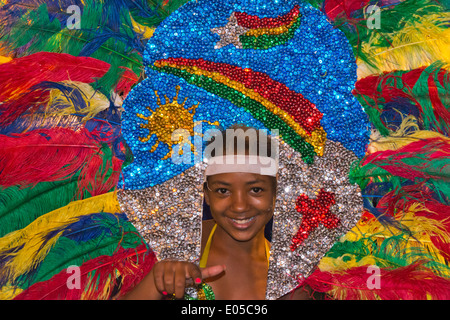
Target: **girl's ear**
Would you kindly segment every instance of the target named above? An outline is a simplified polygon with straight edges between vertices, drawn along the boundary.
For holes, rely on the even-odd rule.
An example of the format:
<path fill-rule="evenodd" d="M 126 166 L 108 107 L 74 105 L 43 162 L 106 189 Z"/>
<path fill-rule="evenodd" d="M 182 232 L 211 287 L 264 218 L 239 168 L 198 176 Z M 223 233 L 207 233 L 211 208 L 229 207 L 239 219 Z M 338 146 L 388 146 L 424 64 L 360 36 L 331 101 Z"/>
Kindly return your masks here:
<path fill-rule="evenodd" d="M 203 186 L 203 188 L 204 198 L 207 205 L 210 206 L 209 198 L 209 194 L 207 186 L 207 182 L 205 182 Z"/>

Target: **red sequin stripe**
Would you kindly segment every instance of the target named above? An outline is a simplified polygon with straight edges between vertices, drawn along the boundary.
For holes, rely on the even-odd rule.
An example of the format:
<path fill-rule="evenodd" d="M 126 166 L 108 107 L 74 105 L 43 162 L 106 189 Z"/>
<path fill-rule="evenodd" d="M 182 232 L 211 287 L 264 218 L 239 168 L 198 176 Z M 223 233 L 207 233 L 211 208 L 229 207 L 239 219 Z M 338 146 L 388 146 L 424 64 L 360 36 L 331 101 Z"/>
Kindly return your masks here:
<path fill-rule="evenodd" d="M 217 63 L 200 59 L 169 58 L 159 61 L 171 64 L 187 66 L 194 66 L 210 72 L 217 72 L 232 80 L 242 83 L 245 87 L 253 90 L 272 103 L 287 113 L 298 123 L 303 127 L 308 134 L 320 127 L 320 121 L 323 115 L 314 105 L 301 94 L 291 90 L 285 85 L 270 78 L 267 74 L 254 71 L 248 68 L 243 69 L 239 67 L 223 63 Z"/>
<path fill-rule="evenodd" d="M 274 18 L 270 18 L 266 17 L 262 18 L 253 15 L 249 15 L 244 12 L 234 12 L 236 18 L 239 25 L 249 29 L 270 28 L 274 28 L 289 24 L 294 18 L 299 15 L 300 11 L 299 10 L 299 5 L 296 5 L 290 12 L 285 15 Z"/>

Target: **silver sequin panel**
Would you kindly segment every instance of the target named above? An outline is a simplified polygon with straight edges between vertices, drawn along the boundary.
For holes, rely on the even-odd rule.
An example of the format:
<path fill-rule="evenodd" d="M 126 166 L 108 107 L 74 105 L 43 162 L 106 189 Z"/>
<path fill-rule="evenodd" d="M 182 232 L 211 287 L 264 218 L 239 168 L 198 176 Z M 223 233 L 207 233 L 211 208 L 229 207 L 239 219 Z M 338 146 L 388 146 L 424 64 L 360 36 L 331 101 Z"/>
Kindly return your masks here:
<path fill-rule="evenodd" d="M 323 157 L 316 156 L 314 165 L 308 165 L 303 162 L 300 154 L 284 143 L 280 142 L 279 171 L 277 197 L 274 215 L 270 262 L 266 294 L 266 299 L 276 299 L 292 291 L 298 284 L 297 280 L 310 275 L 320 260 L 338 239 L 352 228 L 359 220 L 363 207 L 361 193 L 358 186 L 350 184 L 348 177 L 349 165 L 358 158 L 339 143 L 327 141 Z M 173 259 L 198 263 L 200 255 L 203 193 L 202 188 L 205 165 L 200 163 L 181 174 L 159 185 L 141 190 L 120 190 L 117 195 L 122 210 L 155 252 L 158 260 Z M 302 217 L 295 209 L 295 202 L 298 196 L 303 193 L 314 199 L 321 188 L 328 192 L 334 193 L 336 204 L 329 209 L 341 219 L 338 229 L 327 229 L 320 224 L 294 252 L 290 250 L 291 241 L 300 226 Z"/>
<path fill-rule="evenodd" d="M 203 203 L 203 181 L 204 163 L 199 163 L 170 180 L 156 186 L 140 190 L 120 190 L 117 195 L 122 211 L 126 213 L 129 219 L 154 251 L 158 260 L 172 259 L 193 262 L 198 262 L 200 254 L 202 213 Z"/>
<path fill-rule="evenodd" d="M 357 159 L 353 153 L 345 148 L 339 143 L 327 140 L 323 157 L 316 156 L 312 165 L 308 165 L 303 162 L 300 154 L 284 143 L 280 143 L 280 163 L 276 206 L 274 212 L 270 261 L 266 294 L 266 299 L 276 299 L 290 292 L 298 286 L 298 280 L 309 276 L 321 259 L 339 238 L 351 229 L 359 220 L 363 207 L 363 203 L 359 186 L 350 184 L 348 177 L 349 165 Z M 309 198 L 315 198 L 322 187 L 325 191 L 334 193 L 336 203 L 329 210 L 340 218 L 340 223 L 337 229 L 328 229 L 320 224 L 296 250 L 291 251 L 290 246 L 292 238 L 297 232 L 302 220 L 302 216 L 295 208 L 295 203 L 298 196 L 305 193 Z"/>

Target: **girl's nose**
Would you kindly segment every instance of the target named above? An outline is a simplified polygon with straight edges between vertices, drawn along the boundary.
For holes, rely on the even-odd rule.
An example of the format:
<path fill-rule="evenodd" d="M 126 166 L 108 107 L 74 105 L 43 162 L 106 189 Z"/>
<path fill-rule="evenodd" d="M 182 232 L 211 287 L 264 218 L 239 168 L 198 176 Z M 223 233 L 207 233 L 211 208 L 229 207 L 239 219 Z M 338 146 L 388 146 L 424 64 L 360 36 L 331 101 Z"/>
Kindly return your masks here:
<path fill-rule="evenodd" d="M 232 201 L 231 206 L 232 211 L 238 213 L 242 213 L 247 211 L 248 209 L 248 200 L 245 192 L 234 192 L 232 197 L 231 200 Z"/>

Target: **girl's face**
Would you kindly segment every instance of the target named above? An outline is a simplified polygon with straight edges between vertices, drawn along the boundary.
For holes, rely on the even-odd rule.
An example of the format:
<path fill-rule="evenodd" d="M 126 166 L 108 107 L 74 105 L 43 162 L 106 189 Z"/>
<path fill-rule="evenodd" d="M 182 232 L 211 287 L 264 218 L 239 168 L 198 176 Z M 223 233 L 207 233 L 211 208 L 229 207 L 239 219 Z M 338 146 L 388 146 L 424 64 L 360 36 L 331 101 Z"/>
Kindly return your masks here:
<path fill-rule="evenodd" d="M 219 174 L 208 177 L 207 189 L 205 187 L 205 201 L 210 207 L 212 216 L 217 224 L 221 227 L 234 239 L 238 241 L 247 241 L 253 239 L 259 232 L 263 231 L 265 226 L 270 220 L 273 214 L 276 194 L 276 185 L 273 177 L 249 173 L 226 173 L 224 174 Z"/>

